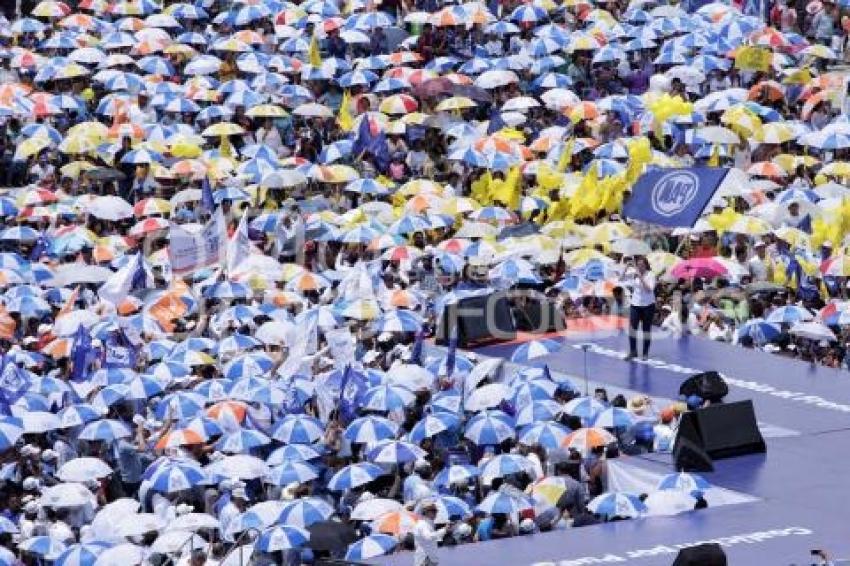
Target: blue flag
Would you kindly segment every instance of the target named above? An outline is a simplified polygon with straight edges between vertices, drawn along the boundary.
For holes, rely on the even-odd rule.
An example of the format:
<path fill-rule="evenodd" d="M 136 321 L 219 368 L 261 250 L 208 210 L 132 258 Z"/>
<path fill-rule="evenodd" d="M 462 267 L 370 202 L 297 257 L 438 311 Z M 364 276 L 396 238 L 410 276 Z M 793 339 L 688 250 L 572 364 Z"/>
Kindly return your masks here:
<path fill-rule="evenodd" d="M 83 381 L 86 377 L 89 364 L 93 356 L 92 340 L 88 330 L 83 324 L 79 325 L 75 334 L 70 356 L 72 363 L 72 367 L 71 380 L 78 382 Z"/>
<path fill-rule="evenodd" d="M 25 394 L 29 388 L 31 384 L 29 377 L 26 371 L 22 369 L 12 360 L 5 356 L 0 364 L 0 396 L 5 406 L 9 406 L 13 404 Z"/>
<path fill-rule="evenodd" d="M 693 227 L 728 173 L 729 168 L 690 167 L 692 168 L 662 168 L 649 170 L 640 177 L 635 184 L 631 195 L 624 205 L 623 214 L 628 218 L 666 227 Z"/>
<path fill-rule="evenodd" d="M 139 252 L 134 260 L 136 263 L 132 276 L 130 287 L 130 291 L 144 290 L 144 289 L 148 288 L 148 280 L 146 271 L 144 265 L 144 260 L 142 256 L 142 252 Z"/>
<path fill-rule="evenodd" d="M 103 361 L 106 368 L 128 368 L 135 367 L 136 359 L 136 352 L 123 330 L 119 331 L 109 336 L 104 345 Z"/>
<path fill-rule="evenodd" d="M 488 126 L 487 130 L 487 134 L 490 135 L 500 131 L 507 126 L 507 125 L 501 117 L 501 113 L 498 109 L 494 107 L 490 113 Z"/>
<path fill-rule="evenodd" d="M 42 255 L 47 254 L 49 250 L 49 242 L 45 232 L 42 232 L 36 241 L 29 258 L 32 261 L 38 261 Z"/>
<path fill-rule="evenodd" d="M 381 172 L 385 172 L 389 165 L 390 160 L 389 149 L 386 137 L 382 131 L 375 135 L 372 132 L 372 121 L 366 116 L 361 120 L 356 137 L 352 145 L 351 153 L 356 157 L 366 154 L 371 154 L 375 159 L 376 165 Z"/>
<path fill-rule="evenodd" d="M 201 188 L 201 195 L 200 206 L 202 211 L 211 215 L 215 208 L 215 205 L 212 188 L 208 177 L 205 175 L 202 181 Z"/>
<path fill-rule="evenodd" d="M 421 365 L 425 330 L 424 331 L 424 325 L 420 327 L 416 334 L 411 354 L 411 360 L 410 360 L 412 364 Z"/>
<path fill-rule="evenodd" d="M 456 354 L 458 343 L 458 339 L 457 328 L 455 327 L 452 331 L 449 342 L 446 360 L 446 373 L 447 377 L 451 377 L 455 369 L 456 363 Z"/>
<path fill-rule="evenodd" d="M 359 398 L 366 389 L 366 385 L 363 376 L 352 368 L 351 365 L 347 365 L 344 370 L 340 386 L 339 409 L 339 415 L 342 422 L 347 423 L 355 418 Z"/>

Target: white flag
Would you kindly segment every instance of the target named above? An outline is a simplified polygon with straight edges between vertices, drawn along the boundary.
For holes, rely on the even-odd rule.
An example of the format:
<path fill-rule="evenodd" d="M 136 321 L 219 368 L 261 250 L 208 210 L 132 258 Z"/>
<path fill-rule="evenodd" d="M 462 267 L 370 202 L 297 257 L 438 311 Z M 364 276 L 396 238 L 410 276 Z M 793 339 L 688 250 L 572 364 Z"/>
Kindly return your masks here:
<path fill-rule="evenodd" d="M 232 274 L 235 270 L 239 263 L 253 253 L 253 246 L 248 236 L 247 214 L 243 214 L 236 231 L 233 236 L 227 243 L 226 258 L 226 270 L 228 274 Z"/>
<path fill-rule="evenodd" d="M 98 291 L 100 298 L 117 305 L 129 295 L 135 287 L 154 288 L 154 279 L 150 268 L 140 252 L 105 281 Z"/>

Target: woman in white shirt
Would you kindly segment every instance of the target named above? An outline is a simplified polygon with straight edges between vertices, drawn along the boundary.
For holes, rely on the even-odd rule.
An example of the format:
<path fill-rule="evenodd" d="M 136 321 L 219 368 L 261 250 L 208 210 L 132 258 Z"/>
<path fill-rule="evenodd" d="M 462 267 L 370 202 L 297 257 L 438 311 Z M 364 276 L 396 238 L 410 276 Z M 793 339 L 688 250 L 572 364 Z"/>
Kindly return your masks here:
<path fill-rule="evenodd" d="M 637 256 L 635 260 L 635 266 L 626 270 L 626 282 L 631 288 L 631 295 L 629 315 L 629 353 L 626 359 L 631 360 L 637 357 L 637 337 L 639 326 L 643 334 L 642 360 L 647 360 L 651 343 L 651 328 L 654 316 L 655 306 L 655 293 L 656 279 L 650 268 L 648 261 L 644 256 Z"/>

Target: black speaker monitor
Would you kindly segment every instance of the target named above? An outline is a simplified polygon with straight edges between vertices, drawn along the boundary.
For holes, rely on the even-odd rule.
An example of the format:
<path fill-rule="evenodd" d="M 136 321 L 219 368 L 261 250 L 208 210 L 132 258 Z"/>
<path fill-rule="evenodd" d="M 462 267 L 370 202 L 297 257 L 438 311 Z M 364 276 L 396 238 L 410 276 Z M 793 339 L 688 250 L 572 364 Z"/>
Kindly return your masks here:
<path fill-rule="evenodd" d="M 680 550 L 672 566 L 727 566 L 727 558 L 724 551 L 720 545 L 716 543 L 705 543 L 698 545 L 684 548 Z"/>
<path fill-rule="evenodd" d="M 676 445 L 682 440 L 688 440 L 703 450 L 713 459 L 720 459 L 755 453 L 766 453 L 766 446 L 757 424 L 752 401 L 748 400 L 731 403 L 716 404 L 683 414 L 678 431 Z"/>
<path fill-rule="evenodd" d="M 710 472 L 715 471 L 711 457 L 699 446 L 695 443 L 685 438 L 680 437 L 675 444 L 673 451 L 674 464 L 677 471 L 692 472 Z"/>

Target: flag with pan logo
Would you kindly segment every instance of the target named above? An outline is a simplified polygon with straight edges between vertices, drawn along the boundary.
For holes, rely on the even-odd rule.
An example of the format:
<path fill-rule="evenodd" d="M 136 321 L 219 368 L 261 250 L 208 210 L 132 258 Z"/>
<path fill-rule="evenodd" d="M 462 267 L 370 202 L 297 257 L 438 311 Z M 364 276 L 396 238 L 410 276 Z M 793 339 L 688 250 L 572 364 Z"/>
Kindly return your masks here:
<path fill-rule="evenodd" d="M 631 195 L 624 205 L 623 214 L 631 219 L 668 227 L 693 227 L 730 170 L 725 168 L 695 167 L 685 168 L 653 169 L 643 174 L 636 182 Z"/>

